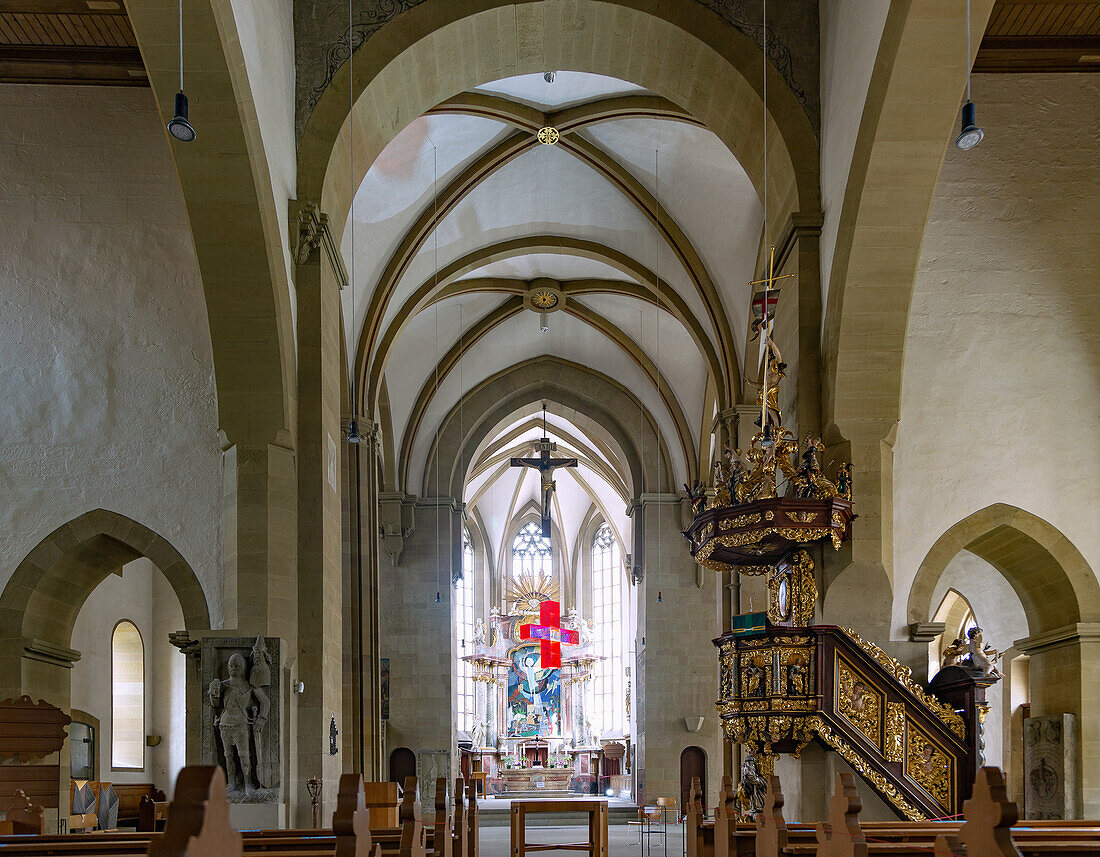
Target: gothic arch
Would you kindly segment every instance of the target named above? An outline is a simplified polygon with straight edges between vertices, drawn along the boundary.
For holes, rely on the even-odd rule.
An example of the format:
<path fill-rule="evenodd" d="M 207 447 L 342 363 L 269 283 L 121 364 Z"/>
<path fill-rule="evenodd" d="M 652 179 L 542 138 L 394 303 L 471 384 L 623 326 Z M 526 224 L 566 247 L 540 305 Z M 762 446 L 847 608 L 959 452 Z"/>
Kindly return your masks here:
<path fill-rule="evenodd" d="M 630 476 L 630 489 L 635 497 L 646 491 L 669 491 L 676 482 L 671 469 L 671 457 L 653 416 L 627 388 L 601 373 L 560 358 L 547 356 L 517 364 L 489 378 L 466 393 L 442 420 L 438 438 L 433 443 L 425 464 L 420 489 L 427 496 L 436 484 L 446 485 L 449 496 L 461 497 L 471 465 L 483 440 L 496 428 L 522 408 L 545 401 L 550 402 L 591 421 L 610 437 L 620 449 Z M 410 461 L 402 461 L 401 485 L 409 481 Z M 471 419 L 470 414 L 481 414 L 481 418 Z"/>
<path fill-rule="evenodd" d="M 20 663 L 28 647 L 62 655 L 68 651 L 73 625 L 84 602 L 98 584 L 110 574 L 120 572 L 123 565 L 145 555 L 164 574 L 180 602 L 187 631 L 210 629 L 209 611 L 201 583 L 182 555 L 162 536 L 122 514 L 99 508 L 81 515 L 50 533 L 22 560 L 0 595 L 0 639 L 4 652 L 0 657 L 0 688 L 13 689 L 22 683 Z"/>
<path fill-rule="evenodd" d="M 934 544 L 919 567 L 910 590 L 907 613 L 909 622 L 926 622 L 935 607 L 931 601 L 936 586 L 951 560 L 963 549 L 973 553 L 996 568 L 1012 586 L 1024 607 L 1031 635 L 1036 635 L 1075 623 L 1100 621 L 1100 586 L 1092 569 L 1071 542 L 1049 523 L 1019 508 L 1005 504 L 994 504 L 971 515 L 951 527 Z"/>
<path fill-rule="evenodd" d="M 761 52 L 751 38 L 724 24 L 702 5 L 661 3 L 657 0 L 520 4 L 505 0 L 473 0 L 467 3 L 424 4 L 410 9 L 369 37 L 367 50 L 357 52 L 353 82 L 346 62 L 336 70 L 308 119 L 299 142 L 298 198 L 318 200 L 341 235 L 354 191 L 385 144 L 413 119 L 455 96 L 489 81 L 553 68 L 595 73 L 635 82 L 668 99 L 712 130 L 741 162 L 763 198 L 762 105 Z M 819 209 L 817 140 L 810 120 L 774 65 L 768 64 L 769 123 L 772 135 L 767 192 L 776 227 L 781 226 L 791 211 Z M 348 103 L 353 92 L 356 127 L 355 175 L 350 175 Z M 691 63 L 667 63 L 665 56 L 692 56 Z"/>

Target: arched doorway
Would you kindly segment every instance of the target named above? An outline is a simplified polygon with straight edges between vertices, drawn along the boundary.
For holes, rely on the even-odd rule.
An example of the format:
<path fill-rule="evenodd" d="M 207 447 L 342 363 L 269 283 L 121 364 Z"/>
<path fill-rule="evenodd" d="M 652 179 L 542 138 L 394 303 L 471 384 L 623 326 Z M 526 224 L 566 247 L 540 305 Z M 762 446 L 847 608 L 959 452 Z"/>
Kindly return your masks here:
<path fill-rule="evenodd" d="M 408 776 L 416 777 L 417 772 L 416 755 L 411 749 L 404 747 L 396 749 L 391 753 L 389 763 L 389 781 L 398 783 L 402 788 Z"/>
<path fill-rule="evenodd" d="M 688 746 L 682 752 L 680 758 L 680 807 L 682 813 L 689 801 L 689 796 L 692 780 L 697 777 L 701 785 L 701 792 L 705 797 L 707 788 L 706 777 L 706 754 L 699 746 Z"/>

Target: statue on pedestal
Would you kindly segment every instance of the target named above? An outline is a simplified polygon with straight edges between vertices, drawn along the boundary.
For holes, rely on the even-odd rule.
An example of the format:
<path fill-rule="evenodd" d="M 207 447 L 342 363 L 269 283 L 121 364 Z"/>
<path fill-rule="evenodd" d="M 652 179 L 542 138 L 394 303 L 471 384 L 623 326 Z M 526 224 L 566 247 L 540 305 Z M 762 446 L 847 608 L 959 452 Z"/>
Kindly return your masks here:
<path fill-rule="evenodd" d="M 220 681 L 214 678 L 208 690 L 210 702 L 215 711 L 215 724 L 219 731 L 224 751 L 230 792 L 251 790 L 253 777 L 261 787 L 266 787 L 263 760 L 263 734 L 270 704 L 266 694 L 260 687 L 255 687 L 245 678 L 246 662 L 241 653 L 234 653 L 228 660 L 229 679 Z M 250 748 L 251 740 L 255 741 L 257 758 L 254 765 Z"/>
<path fill-rule="evenodd" d="M 765 796 L 767 789 L 767 780 L 759 771 L 756 755 L 748 755 L 742 763 L 740 780 L 737 787 L 736 800 L 738 810 L 744 818 L 751 820 L 763 810 Z"/>

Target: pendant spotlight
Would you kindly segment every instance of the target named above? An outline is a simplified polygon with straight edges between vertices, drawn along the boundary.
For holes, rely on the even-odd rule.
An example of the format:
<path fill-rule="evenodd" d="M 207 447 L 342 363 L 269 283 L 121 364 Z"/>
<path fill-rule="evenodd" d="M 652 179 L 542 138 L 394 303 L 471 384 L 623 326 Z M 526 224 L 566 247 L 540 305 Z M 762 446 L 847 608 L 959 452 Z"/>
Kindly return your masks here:
<path fill-rule="evenodd" d="M 174 138 L 182 142 L 192 142 L 197 136 L 195 129 L 189 122 L 188 113 L 188 100 L 184 92 L 183 61 L 183 27 L 182 0 L 179 1 L 179 75 L 180 83 L 179 90 L 175 96 L 175 115 L 167 124 L 167 129 Z"/>
<path fill-rule="evenodd" d="M 351 444 L 358 444 L 362 442 L 362 437 L 359 432 L 357 420 L 354 417 L 350 419 L 347 435 L 347 442 Z"/>
<path fill-rule="evenodd" d="M 967 80 L 966 94 L 967 100 L 962 110 L 961 125 L 961 131 L 955 141 L 956 147 L 960 150 L 966 151 L 978 145 L 984 137 L 984 130 L 976 124 L 975 106 L 971 98 L 971 63 L 970 59 L 971 47 L 971 21 L 970 0 L 967 0 L 966 13 L 967 54 L 966 58 Z"/>

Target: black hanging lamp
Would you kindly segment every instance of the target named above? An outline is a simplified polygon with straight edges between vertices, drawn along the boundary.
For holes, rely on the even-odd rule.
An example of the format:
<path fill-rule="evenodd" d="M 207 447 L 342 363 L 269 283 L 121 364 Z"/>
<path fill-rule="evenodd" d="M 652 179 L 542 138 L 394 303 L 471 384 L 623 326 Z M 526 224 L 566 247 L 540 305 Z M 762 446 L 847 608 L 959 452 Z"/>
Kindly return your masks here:
<path fill-rule="evenodd" d="M 956 147 L 960 150 L 966 151 L 978 145 L 984 137 L 984 131 L 976 122 L 975 106 L 971 98 L 971 64 L 970 60 L 971 44 L 971 19 L 970 0 L 967 0 L 966 9 L 967 57 L 966 55 L 967 85 L 966 94 L 968 99 L 962 109 L 961 130 L 955 141 Z"/>
<path fill-rule="evenodd" d="M 167 124 L 167 129 L 174 138 L 182 142 L 192 142 L 197 135 L 188 118 L 188 100 L 184 92 L 183 69 L 183 29 L 182 0 L 179 0 L 179 52 L 180 74 L 180 87 L 175 96 L 175 114 Z"/>

